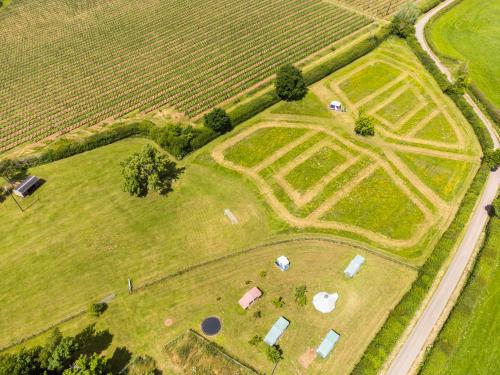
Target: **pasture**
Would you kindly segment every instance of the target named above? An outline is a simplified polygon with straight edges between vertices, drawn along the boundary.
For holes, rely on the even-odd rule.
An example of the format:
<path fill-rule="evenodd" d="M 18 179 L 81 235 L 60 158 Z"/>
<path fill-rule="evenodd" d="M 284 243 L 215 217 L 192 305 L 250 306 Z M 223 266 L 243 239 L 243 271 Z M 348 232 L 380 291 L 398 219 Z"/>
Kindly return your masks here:
<path fill-rule="evenodd" d="M 301 103 L 283 103 L 251 120 L 250 124 L 220 142 L 210 153 L 218 163 L 250 178 L 277 215 L 292 226 L 348 237 L 417 261 L 423 259 L 452 216 L 478 165 L 480 150 L 466 121 L 449 100 L 439 90 L 403 42 L 392 39 L 374 52 L 311 87 L 311 91 Z M 375 118 L 377 136 L 367 139 L 353 135 L 354 118 L 361 109 Z M 328 102 L 339 98 L 347 107 L 348 113 L 327 113 Z M 277 142 L 264 142 L 275 138 Z"/>
<path fill-rule="evenodd" d="M 483 247 L 481 255 L 468 283 L 458 300 L 445 326 L 435 342 L 421 371 L 421 375 L 464 375 L 473 373 L 480 375 L 492 375 L 498 373 L 498 358 L 500 354 L 500 328 L 498 302 L 500 279 L 500 219 L 492 218 L 489 227 L 489 236 Z"/>
<path fill-rule="evenodd" d="M 341 339 L 329 358 L 308 363 L 310 373 L 346 374 L 353 367 L 380 326 L 416 276 L 415 266 L 423 261 L 453 215 L 479 163 L 480 149 L 469 126 L 402 41 L 391 39 L 371 53 L 313 86 L 303 102 L 278 104 L 185 159 L 180 166 L 186 169 L 167 198 L 152 194 L 139 200 L 122 193 L 119 162 L 148 142 L 136 137 L 31 170 L 47 182 L 22 204 L 24 212 L 19 210 L 11 198 L 1 204 L 0 231 L 0 292 L 1 316 L 12 317 L 0 321 L 1 347 L 59 321 L 114 292 L 118 295 L 97 323 L 100 329 L 109 329 L 114 336 L 111 349 L 124 345 L 135 353 L 151 354 L 160 362 L 164 345 L 190 328 L 198 329 L 202 318 L 215 315 L 223 320 L 222 332 L 213 339 L 234 356 L 265 372 L 272 368 L 261 347 L 247 343 L 255 334 L 263 336 L 280 314 L 292 321 L 280 344 L 286 354 L 276 373 L 289 374 L 304 366 L 303 357 L 319 344 L 329 328 L 339 331 Z M 310 298 L 320 290 L 340 293 L 338 309 L 325 318 L 310 305 L 299 307 L 293 300 L 293 288 L 306 283 Z M 364 138 L 353 135 L 354 119 L 361 107 L 376 119 L 376 137 Z M 261 287 L 265 295 L 246 313 L 236 303 L 252 286 Z M 368 260 L 357 277 L 348 281 L 342 273 L 351 258 L 358 253 Z M 76 332 L 92 319 L 85 315 L 62 325 L 64 332 Z M 279 255 L 288 255 L 293 265 L 285 274 L 275 268 L 272 261 Z M 347 112 L 329 112 L 327 103 L 338 98 L 347 106 Z M 233 226 L 222 212 L 229 207 L 240 222 Z M 127 295 L 127 278 L 131 277 L 138 292 Z M 271 301 L 280 296 L 285 300 L 284 308 L 276 308 Z M 166 328 L 164 320 L 172 318 L 173 324 Z M 261 311 L 261 319 L 252 315 L 256 309 Z M 437 125 L 431 120 L 442 115 Z"/>
<path fill-rule="evenodd" d="M 297 62 L 371 23 L 371 18 L 337 5 L 319 0 L 211 0 L 189 1 L 124 0 L 100 1 L 52 0 L 42 3 L 17 0 L 0 12 L 0 102 L 0 152 L 25 142 L 38 140 L 49 135 L 59 135 L 77 127 L 94 124 L 138 110 L 150 111 L 167 106 L 191 116 L 197 115 L 270 77 L 281 64 Z"/>
<path fill-rule="evenodd" d="M 428 33 L 435 51 L 441 55 L 452 60 L 450 65 L 455 66 L 455 59 L 468 64 L 471 77 L 480 89 L 496 106 L 500 108 L 500 56 L 498 52 L 500 48 L 500 5 L 499 1 L 479 0 L 464 0 L 437 18 L 429 26 Z"/>

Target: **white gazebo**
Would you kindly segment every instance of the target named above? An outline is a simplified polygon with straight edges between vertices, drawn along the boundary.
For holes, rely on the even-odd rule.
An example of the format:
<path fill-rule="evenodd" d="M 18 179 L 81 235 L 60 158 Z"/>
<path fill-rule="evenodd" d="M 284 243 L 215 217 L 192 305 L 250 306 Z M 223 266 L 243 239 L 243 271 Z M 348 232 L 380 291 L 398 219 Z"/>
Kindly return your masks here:
<path fill-rule="evenodd" d="M 342 105 L 340 101 L 337 101 L 335 100 L 330 103 L 329 107 L 331 110 L 340 111 L 338 112 L 342 111 Z"/>
<path fill-rule="evenodd" d="M 289 269 L 290 262 L 286 256 L 281 256 L 277 258 L 275 262 L 275 265 L 283 271 L 285 271 Z"/>
<path fill-rule="evenodd" d="M 330 294 L 326 292 L 318 292 L 313 298 L 313 304 L 316 309 L 322 313 L 329 313 L 334 310 L 336 306 L 336 302 L 339 297 L 338 293 Z"/>

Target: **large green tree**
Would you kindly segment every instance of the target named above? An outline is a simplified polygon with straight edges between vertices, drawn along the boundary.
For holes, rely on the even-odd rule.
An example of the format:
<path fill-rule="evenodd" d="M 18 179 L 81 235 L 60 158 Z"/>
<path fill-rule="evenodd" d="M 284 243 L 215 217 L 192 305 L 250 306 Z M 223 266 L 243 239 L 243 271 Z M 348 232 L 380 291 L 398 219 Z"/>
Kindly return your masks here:
<path fill-rule="evenodd" d="M 112 375 L 108 368 L 107 359 L 95 353 L 90 356 L 85 355 L 81 355 L 74 363 L 71 368 L 64 370 L 63 375 Z"/>
<path fill-rule="evenodd" d="M 220 134 L 222 134 L 232 130 L 233 127 L 232 122 L 226 111 L 220 108 L 215 108 L 209 113 L 204 116 L 204 125 L 208 128 Z"/>
<path fill-rule="evenodd" d="M 9 182 L 14 180 L 18 178 L 24 177 L 27 171 L 27 168 L 25 164 L 15 159 L 5 159 L 0 162 L 0 177 L 2 177 Z"/>
<path fill-rule="evenodd" d="M 303 76 L 301 71 L 297 68 L 290 64 L 286 64 L 278 69 L 276 78 L 275 83 L 276 95 L 281 99 L 285 101 L 297 101 L 302 99 L 306 96 L 307 92 L 307 87 Z"/>
<path fill-rule="evenodd" d="M 414 26 L 420 14 L 420 11 L 417 5 L 413 2 L 409 2 L 402 5 L 398 12 L 394 16 L 391 23 L 391 29 L 392 33 L 400 37 L 405 38 L 410 35 L 414 34 Z"/>
<path fill-rule="evenodd" d="M 148 191 L 155 191 L 161 194 L 168 192 L 171 188 L 172 183 L 177 177 L 179 173 L 175 163 L 169 160 L 166 155 L 150 145 L 146 145 L 143 150 L 134 154 L 121 163 L 122 167 L 123 181 L 123 190 L 135 196 L 143 196 L 147 195 Z"/>

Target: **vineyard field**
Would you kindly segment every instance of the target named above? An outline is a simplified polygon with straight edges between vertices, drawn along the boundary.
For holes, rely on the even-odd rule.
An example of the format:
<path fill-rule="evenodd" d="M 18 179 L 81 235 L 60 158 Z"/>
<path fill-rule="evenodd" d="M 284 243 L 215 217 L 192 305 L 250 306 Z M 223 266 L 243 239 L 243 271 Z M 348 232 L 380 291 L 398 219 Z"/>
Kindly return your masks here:
<path fill-rule="evenodd" d="M 0 152 L 20 144 L 118 117 L 135 110 L 150 111 L 167 106 L 191 116 L 196 116 L 271 76 L 279 65 L 289 62 L 294 63 L 371 23 L 371 18 L 337 5 L 318 0 L 204 0 L 195 2 L 188 0 L 112 0 L 104 2 L 93 0 L 49 0 L 43 3 L 18 0 L 0 13 L 0 127 Z"/>
<path fill-rule="evenodd" d="M 386 18 L 393 14 L 405 3 L 410 2 L 407 0 L 339 0 L 339 3 L 358 9 L 358 10 L 373 16 L 381 18 Z"/>

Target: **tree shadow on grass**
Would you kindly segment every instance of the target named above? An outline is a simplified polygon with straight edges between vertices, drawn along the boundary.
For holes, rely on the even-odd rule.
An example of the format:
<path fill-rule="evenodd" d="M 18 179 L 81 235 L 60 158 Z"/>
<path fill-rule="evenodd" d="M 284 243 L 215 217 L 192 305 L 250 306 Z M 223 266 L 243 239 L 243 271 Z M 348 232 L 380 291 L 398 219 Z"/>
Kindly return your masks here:
<path fill-rule="evenodd" d="M 100 354 L 109 347 L 113 339 L 113 335 L 107 330 L 101 331 L 97 331 L 94 323 L 84 329 L 79 333 L 75 336 L 75 340 L 78 344 L 77 356 L 81 354 L 90 355 L 94 353 Z"/>
<path fill-rule="evenodd" d="M 117 374 L 121 372 L 130 361 L 132 357 L 132 353 L 125 347 L 117 347 L 108 362 L 109 363 L 112 374 Z"/>

